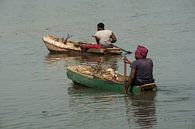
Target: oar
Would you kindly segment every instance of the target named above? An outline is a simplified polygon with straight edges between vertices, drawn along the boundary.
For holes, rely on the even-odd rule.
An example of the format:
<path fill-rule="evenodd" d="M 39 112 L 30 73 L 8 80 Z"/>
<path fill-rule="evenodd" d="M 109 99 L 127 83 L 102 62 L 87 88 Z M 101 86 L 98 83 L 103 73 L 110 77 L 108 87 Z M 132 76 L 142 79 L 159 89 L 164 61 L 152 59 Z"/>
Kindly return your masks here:
<path fill-rule="evenodd" d="M 124 85 L 125 89 L 124 89 L 126 94 L 129 92 L 127 91 L 126 93 L 126 86 L 127 88 L 126 83 L 126 62 L 124 60 Z"/>
<path fill-rule="evenodd" d="M 124 80 L 126 83 L 126 62 L 124 62 Z"/>
<path fill-rule="evenodd" d="M 133 53 L 130 51 L 128 51 L 115 45 L 113 44 L 111 45 L 117 48 L 119 48 L 123 51 L 129 54 Z M 96 38 L 94 37 L 96 36 L 92 35 L 93 38 Z"/>
<path fill-rule="evenodd" d="M 119 48 L 123 51 L 129 54 L 133 53 L 130 51 L 128 51 L 115 45 L 113 44 L 112 44 L 114 47 Z"/>

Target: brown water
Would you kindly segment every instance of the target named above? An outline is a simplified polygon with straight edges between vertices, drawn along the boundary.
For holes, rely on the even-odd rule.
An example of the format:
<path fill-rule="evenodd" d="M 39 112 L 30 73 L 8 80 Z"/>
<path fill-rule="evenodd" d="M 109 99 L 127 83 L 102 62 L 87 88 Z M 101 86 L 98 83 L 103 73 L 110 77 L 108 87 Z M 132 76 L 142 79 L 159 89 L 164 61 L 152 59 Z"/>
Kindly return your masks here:
<path fill-rule="evenodd" d="M 195 74 L 195 8 L 195 0 L 124 0 L 120 1 L 116 0 L 99 0 L 95 1 L 85 0 L 78 0 L 70 1 L 64 0 L 48 1 L 38 0 L 34 1 L 26 0 L 0 0 L 0 41 L 1 43 L 0 58 L 0 129 L 106 129 L 110 128 L 115 129 L 130 129 L 137 128 L 144 129 L 148 128 L 161 129 L 195 129 L 195 82 L 194 78 Z M 125 49 L 133 52 L 138 44 L 144 45 L 149 48 L 149 57 L 153 59 L 154 63 L 154 76 L 159 89 L 156 93 L 146 93 L 140 96 L 133 96 L 125 97 L 121 94 L 78 87 L 73 87 L 72 81 L 66 78 L 66 66 L 74 64 L 81 64 L 84 60 L 80 56 L 54 55 L 50 55 L 42 41 L 42 36 L 49 34 L 65 38 L 68 32 L 73 35 L 72 39 L 83 41 L 95 41 L 91 36 L 96 30 L 96 24 L 102 20 L 106 25 L 106 28 L 113 30 L 118 39 L 117 45 Z M 119 72 L 123 73 L 123 64 L 121 56 L 107 58 L 103 57 L 87 57 L 89 63 L 92 59 L 99 58 L 103 58 L 106 64 L 117 62 L 119 68 Z M 133 55 L 127 55 L 131 60 L 135 59 Z"/>

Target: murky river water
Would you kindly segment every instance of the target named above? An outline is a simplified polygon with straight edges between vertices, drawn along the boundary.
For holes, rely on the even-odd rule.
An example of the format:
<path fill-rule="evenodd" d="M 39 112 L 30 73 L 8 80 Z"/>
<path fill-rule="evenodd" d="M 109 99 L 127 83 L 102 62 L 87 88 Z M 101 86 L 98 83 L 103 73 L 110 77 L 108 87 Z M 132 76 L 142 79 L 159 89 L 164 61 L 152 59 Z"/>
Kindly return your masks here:
<path fill-rule="evenodd" d="M 95 1 L 87 0 L 58 0 L 54 1 L 50 0 L 45 1 L 41 0 L 32 1 L 30 0 L 0 0 L 0 45 L 1 43 L 0 58 L 0 129 L 110 129 L 130 129 L 137 128 L 144 129 L 148 128 L 159 129 L 195 129 L 195 123 L 195 48 L 195 0 L 124 0 L 120 1 L 116 0 L 99 0 Z M 101 21 L 104 22 L 107 28 L 113 30 L 118 39 L 117 45 L 125 49 L 133 52 L 138 44 L 145 45 L 149 50 L 149 57 L 153 59 L 154 63 L 154 76 L 159 89 L 156 93 L 146 93 L 139 96 L 133 96 L 125 97 L 121 94 L 102 91 L 87 88 L 73 87 L 72 81 L 66 78 L 66 66 L 83 62 L 83 60 L 80 56 L 54 55 L 50 55 L 42 41 L 42 36 L 49 34 L 65 38 L 68 32 L 73 35 L 72 39 L 82 41 L 95 41 L 91 36 L 96 30 L 96 24 Z M 123 64 L 121 56 L 107 58 L 103 57 L 95 57 L 98 58 L 104 58 L 104 63 L 117 62 L 119 68 L 119 72 L 123 73 Z M 135 59 L 133 55 L 127 55 L 131 60 Z"/>

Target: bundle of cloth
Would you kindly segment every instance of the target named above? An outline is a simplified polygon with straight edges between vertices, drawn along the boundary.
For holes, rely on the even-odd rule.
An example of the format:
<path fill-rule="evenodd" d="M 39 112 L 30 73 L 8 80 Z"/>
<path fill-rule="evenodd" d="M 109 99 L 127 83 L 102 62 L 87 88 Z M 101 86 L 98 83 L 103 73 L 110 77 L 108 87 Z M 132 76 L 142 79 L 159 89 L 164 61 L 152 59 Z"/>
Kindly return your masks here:
<path fill-rule="evenodd" d="M 145 47 L 140 45 L 138 46 L 137 47 L 137 48 L 135 52 L 135 58 L 138 59 L 143 59 L 147 57 L 148 49 Z"/>
<path fill-rule="evenodd" d="M 93 48 L 97 49 L 101 48 L 101 45 L 97 44 L 83 44 L 79 46 L 83 49 L 86 49 Z"/>

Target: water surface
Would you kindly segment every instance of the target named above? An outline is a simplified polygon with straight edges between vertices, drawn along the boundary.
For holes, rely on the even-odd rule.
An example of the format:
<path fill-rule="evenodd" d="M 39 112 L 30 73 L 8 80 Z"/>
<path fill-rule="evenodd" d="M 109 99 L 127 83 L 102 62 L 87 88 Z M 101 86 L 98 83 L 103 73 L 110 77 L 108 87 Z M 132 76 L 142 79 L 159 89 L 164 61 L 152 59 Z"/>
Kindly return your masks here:
<path fill-rule="evenodd" d="M 115 129 L 145 128 L 164 129 L 168 128 L 175 129 L 195 129 L 195 96 L 194 78 L 195 72 L 195 43 L 195 1 L 193 0 L 124 0 L 120 1 L 114 0 L 99 0 L 95 1 L 85 0 L 77 0 L 71 1 L 57 0 L 54 2 L 50 0 L 45 1 L 41 0 L 33 1 L 27 0 L 0 0 L 0 40 L 1 44 L 0 59 L 0 128 L 5 129 L 74 129 L 106 129 L 110 128 Z M 154 76 L 159 87 L 156 93 L 146 93 L 140 96 L 133 96 L 125 97 L 121 94 L 74 86 L 71 81 L 66 76 L 66 67 L 70 65 L 82 63 L 87 60 L 79 56 L 55 55 L 50 55 L 42 41 L 42 36 L 49 34 L 61 37 L 66 37 L 67 33 L 72 34 L 74 40 L 95 42 L 91 36 L 96 30 L 96 24 L 101 21 L 105 23 L 106 28 L 113 30 L 118 39 L 117 45 L 125 49 L 133 52 L 138 44 L 145 45 L 149 50 L 149 57 L 153 59 L 154 63 Z M 123 64 L 121 55 L 116 57 L 103 58 L 105 65 L 116 61 L 119 67 L 119 72 L 123 73 Z M 134 60 L 134 55 L 128 55 L 129 59 Z M 95 59 L 89 57 L 88 60 Z M 103 57 L 94 57 L 97 59 Z"/>

